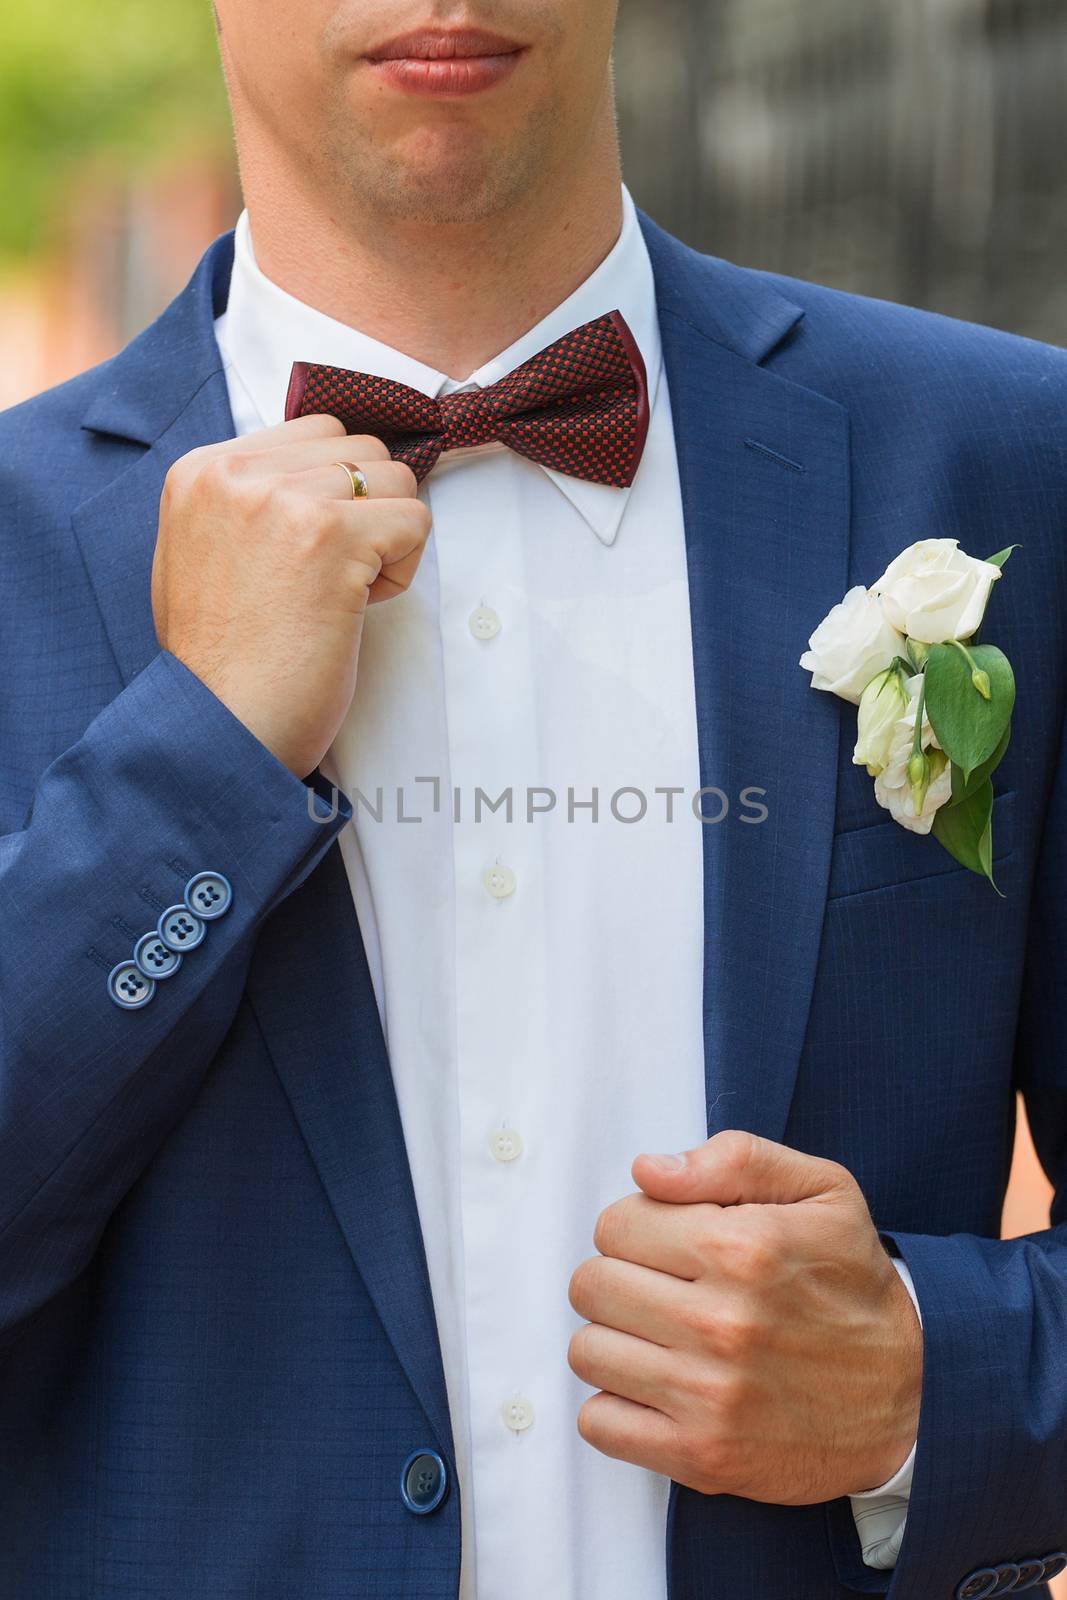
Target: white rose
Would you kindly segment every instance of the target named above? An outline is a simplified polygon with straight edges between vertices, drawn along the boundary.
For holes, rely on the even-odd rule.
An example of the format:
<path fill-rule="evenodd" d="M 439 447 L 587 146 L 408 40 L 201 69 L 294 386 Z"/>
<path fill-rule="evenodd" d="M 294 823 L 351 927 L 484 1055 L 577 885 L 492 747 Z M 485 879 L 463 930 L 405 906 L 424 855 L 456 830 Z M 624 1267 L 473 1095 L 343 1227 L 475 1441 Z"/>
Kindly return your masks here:
<path fill-rule="evenodd" d="M 900 554 L 870 590 L 882 598 L 885 613 L 893 625 L 915 640 L 930 644 L 969 639 L 981 625 L 993 583 L 1002 576 L 1000 568 L 986 561 L 979 560 L 958 549 L 958 540 L 943 538 L 918 541 Z"/>
<path fill-rule="evenodd" d="M 885 768 L 875 779 L 875 797 L 879 804 L 890 812 L 894 820 L 912 832 L 929 834 L 937 810 L 951 798 L 951 767 L 939 745 L 924 710 L 921 738 L 922 749 L 928 754 L 931 765 L 931 779 L 920 814 L 916 815 L 907 770 L 913 751 L 915 722 L 922 676 L 917 674 L 906 681 L 908 700 L 907 710 L 896 723 Z"/>
<path fill-rule="evenodd" d="M 840 603 L 834 606 L 809 640 L 809 650 L 800 658 L 800 666 L 812 673 L 812 688 L 830 692 L 858 705 L 863 691 L 872 678 L 889 666 L 895 656 L 904 652 L 905 639 L 887 619 L 880 602 L 861 585 L 851 589 Z"/>
<path fill-rule="evenodd" d="M 877 776 L 888 763 L 897 722 L 908 708 L 908 699 L 898 668 L 892 667 L 878 674 L 866 687 L 860 699 L 858 718 L 858 736 L 853 755 L 854 764 L 866 766 L 871 777 Z"/>

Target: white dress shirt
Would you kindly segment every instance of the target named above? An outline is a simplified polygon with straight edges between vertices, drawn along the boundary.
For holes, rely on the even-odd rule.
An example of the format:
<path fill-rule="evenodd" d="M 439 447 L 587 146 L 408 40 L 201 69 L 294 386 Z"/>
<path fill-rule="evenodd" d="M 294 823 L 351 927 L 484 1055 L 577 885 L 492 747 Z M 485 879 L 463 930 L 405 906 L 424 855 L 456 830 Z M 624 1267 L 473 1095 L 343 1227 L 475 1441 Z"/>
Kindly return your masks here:
<path fill-rule="evenodd" d="M 420 486 L 433 514 L 433 533 L 410 591 L 367 611 L 354 702 L 320 769 L 356 806 L 340 840 L 383 1024 L 424 1239 L 451 1414 L 462 1514 L 462 1600 L 664 1600 L 668 1478 L 602 1455 L 579 1437 L 575 1414 L 592 1391 L 569 1370 L 567 1344 L 581 1320 L 567 1301 L 571 1271 L 590 1254 L 598 1211 L 635 1188 L 629 1169 L 637 1152 L 684 1150 L 707 1138 L 702 1009 L 702 827 L 689 803 L 700 787 L 683 513 L 651 268 L 632 199 L 624 186 L 622 232 L 604 261 L 553 312 L 461 383 L 301 303 L 264 277 L 254 259 L 247 213 L 239 219 L 228 309 L 216 324 L 237 434 L 280 422 L 293 359 L 368 370 L 435 396 L 490 384 L 575 325 L 618 307 L 647 364 L 651 418 L 642 465 L 629 490 L 591 483 L 537 465 L 497 443 L 447 452 Z M 903 1473 L 856 1507 L 864 1543 L 892 1565 L 907 1504 Z"/>

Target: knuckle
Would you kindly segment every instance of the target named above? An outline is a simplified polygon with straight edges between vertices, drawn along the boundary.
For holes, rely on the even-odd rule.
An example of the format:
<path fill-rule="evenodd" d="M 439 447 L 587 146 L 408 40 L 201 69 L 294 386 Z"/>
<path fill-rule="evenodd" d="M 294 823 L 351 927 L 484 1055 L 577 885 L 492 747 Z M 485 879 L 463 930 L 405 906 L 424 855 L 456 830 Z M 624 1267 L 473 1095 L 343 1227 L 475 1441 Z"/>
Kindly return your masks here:
<path fill-rule="evenodd" d="M 312 438 L 321 437 L 335 437 L 344 436 L 346 432 L 344 425 L 336 416 L 326 412 L 312 412 L 291 420 L 290 427 L 296 429 Z"/>
<path fill-rule="evenodd" d="M 750 1236 L 742 1245 L 740 1260 L 745 1277 L 750 1281 L 765 1282 L 775 1277 L 780 1257 L 776 1242 L 769 1230 L 762 1230 Z"/>
<path fill-rule="evenodd" d="M 191 487 L 198 494 L 207 499 L 214 499 L 231 495 L 240 479 L 248 459 L 247 455 L 239 452 L 212 456 L 203 461 L 196 472 Z"/>
<path fill-rule="evenodd" d="M 595 1410 L 591 1399 L 585 1401 L 579 1408 L 577 1415 L 577 1429 L 581 1437 L 587 1442 L 593 1444 L 598 1436 Z"/>
<path fill-rule="evenodd" d="M 722 1310 L 708 1322 L 709 1343 L 717 1355 L 727 1362 L 736 1363 L 751 1351 L 757 1332 L 754 1320 L 742 1309 Z"/>
<path fill-rule="evenodd" d="M 714 1136 L 713 1143 L 717 1162 L 723 1163 L 734 1173 L 742 1173 L 752 1161 L 757 1151 L 759 1142 L 756 1136 L 744 1130 L 738 1129 L 727 1129 Z"/>
<path fill-rule="evenodd" d="M 432 512 L 427 503 L 417 499 L 412 499 L 410 503 L 412 507 L 417 508 L 414 513 L 414 526 L 416 534 L 420 543 L 424 545 L 428 538 L 432 527 Z"/>
<path fill-rule="evenodd" d="M 573 1333 L 568 1346 L 568 1362 L 571 1370 L 582 1379 L 589 1372 L 594 1355 L 595 1331 L 590 1323 L 585 1323 Z"/>
<path fill-rule="evenodd" d="M 619 1242 L 621 1233 L 619 1213 L 617 1203 L 605 1207 L 599 1214 L 594 1227 L 593 1242 L 596 1249 L 603 1255 L 610 1255 Z"/>
<path fill-rule="evenodd" d="M 780 1260 L 779 1244 L 772 1223 L 762 1218 L 759 1227 L 721 1227 L 710 1235 L 709 1243 L 717 1268 L 737 1280 L 748 1283 L 765 1282 L 774 1276 Z"/>
<path fill-rule="evenodd" d="M 689 1337 L 689 1344 L 702 1345 L 707 1342 L 710 1334 L 712 1314 L 712 1298 L 695 1291 L 681 1296 L 672 1314 L 681 1330 Z"/>
<path fill-rule="evenodd" d="M 404 461 L 390 459 L 388 465 L 391 476 L 396 480 L 398 486 L 404 495 L 413 498 L 417 495 L 419 486 L 418 480 L 412 468 Z"/>
<path fill-rule="evenodd" d="M 391 460 L 391 453 L 388 446 L 381 438 L 371 435 L 355 435 L 350 437 L 349 441 L 354 451 L 358 451 L 365 459 L 381 462 Z"/>
<path fill-rule="evenodd" d="M 581 1315 L 587 1315 L 587 1308 L 591 1308 L 597 1296 L 599 1288 L 603 1281 L 600 1263 L 601 1257 L 584 1260 L 572 1273 L 569 1286 L 569 1296 L 571 1307 Z"/>

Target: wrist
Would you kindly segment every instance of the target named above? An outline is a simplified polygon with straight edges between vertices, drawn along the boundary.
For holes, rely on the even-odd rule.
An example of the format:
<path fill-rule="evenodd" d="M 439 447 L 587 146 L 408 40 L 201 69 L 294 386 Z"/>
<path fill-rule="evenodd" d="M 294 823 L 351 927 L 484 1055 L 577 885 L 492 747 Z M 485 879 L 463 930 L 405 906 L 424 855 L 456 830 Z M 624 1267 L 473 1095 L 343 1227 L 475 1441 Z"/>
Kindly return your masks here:
<path fill-rule="evenodd" d="M 888 1337 L 883 1360 L 879 1364 L 879 1375 L 884 1391 L 884 1433 L 865 1467 L 867 1483 L 852 1493 L 876 1494 L 891 1491 L 894 1482 L 910 1463 L 917 1439 L 923 1372 L 923 1339 L 921 1314 L 908 1269 L 902 1261 L 892 1258 L 893 1272 L 887 1282 L 887 1300 L 885 1318 Z"/>

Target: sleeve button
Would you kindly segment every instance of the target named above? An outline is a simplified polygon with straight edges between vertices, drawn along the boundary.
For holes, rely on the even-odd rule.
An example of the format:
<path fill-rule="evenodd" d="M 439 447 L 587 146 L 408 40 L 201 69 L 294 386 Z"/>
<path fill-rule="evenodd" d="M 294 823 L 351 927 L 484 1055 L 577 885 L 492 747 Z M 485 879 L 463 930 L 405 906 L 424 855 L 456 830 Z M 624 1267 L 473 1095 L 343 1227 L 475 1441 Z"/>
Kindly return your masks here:
<path fill-rule="evenodd" d="M 223 874 L 212 871 L 203 871 L 193 876 L 186 885 L 183 896 L 186 907 L 197 916 L 206 922 L 222 917 L 229 909 L 233 899 L 233 891 L 230 882 Z"/>
<path fill-rule="evenodd" d="M 115 1004 L 124 1009 L 140 1009 L 153 998 L 156 986 L 154 980 L 144 974 L 134 960 L 125 960 L 114 967 L 110 973 L 107 982 L 108 993 Z"/>
<path fill-rule="evenodd" d="M 961 1581 L 955 1592 L 955 1600 L 987 1600 L 993 1593 L 998 1581 L 997 1569 L 987 1567 L 973 1571 Z"/>
<path fill-rule="evenodd" d="M 136 965 L 145 976 L 155 980 L 167 978 L 175 974 L 182 964 L 182 956 L 163 942 L 157 931 L 153 929 L 142 935 L 138 940 L 134 948 L 133 958 Z"/>
<path fill-rule="evenodd" d="M 158 937 L 168 949 L 182 953 L 197 948 L 206 935 L 206 924 L 182 903 L 168 908 L 161 916 L 157 925 Z"/>

